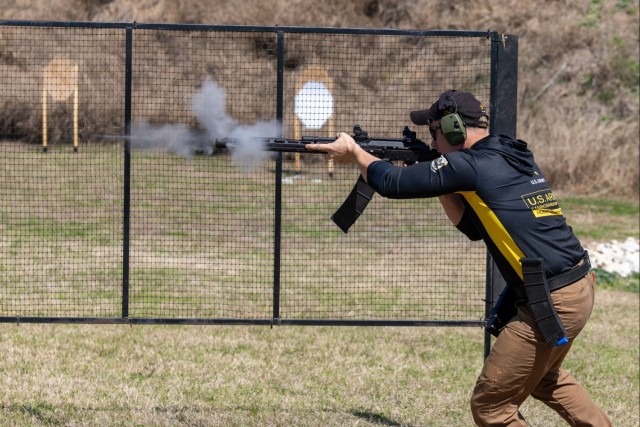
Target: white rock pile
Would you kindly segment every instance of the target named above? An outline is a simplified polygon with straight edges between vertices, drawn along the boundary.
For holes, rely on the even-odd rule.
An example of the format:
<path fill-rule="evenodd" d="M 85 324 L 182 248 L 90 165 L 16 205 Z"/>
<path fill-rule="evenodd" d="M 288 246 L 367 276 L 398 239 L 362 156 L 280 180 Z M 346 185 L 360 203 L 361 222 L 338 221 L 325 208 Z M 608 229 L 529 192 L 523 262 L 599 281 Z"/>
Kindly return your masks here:
<path fill-rule="evenodd" d="M 589 253 L 590 262 L 593 268 L 598 268 L 625 277 L 640 271 L 640 242 L 634 238 L 630 237 L 622 242 L 615 240 L 609 242 L 596 244 L 592 247 L 586 248 Z"/>

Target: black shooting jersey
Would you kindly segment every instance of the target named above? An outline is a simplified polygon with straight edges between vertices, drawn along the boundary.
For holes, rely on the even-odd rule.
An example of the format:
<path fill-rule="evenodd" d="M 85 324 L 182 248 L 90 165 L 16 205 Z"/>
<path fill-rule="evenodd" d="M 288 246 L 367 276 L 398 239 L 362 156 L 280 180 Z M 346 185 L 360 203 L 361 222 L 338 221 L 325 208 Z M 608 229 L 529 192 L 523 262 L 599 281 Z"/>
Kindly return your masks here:
<path fill-rule="evenodd" d="M 367 182 L 377 192 L 387 198 L 409 198 L 432 197 L 454 193 L 460 194 L 464 200 L 465 212 L 457 228 L 473 240 L 483 239 L 507 283 L 515 285 L 523 283 L 520 257 L 543 258 L 548 278 L 568 270 L 577 264 L 586 254 L 564 217 L 555 196 L 535 162 L 531 152 L 524 141 L 491 135 L 479 141 L 470 148 L 444 155 L 431 162 L 425 162 L 406 167 L 399 167 L 383 161 L 376 161 L 369 165 L 367 172 Z"/>

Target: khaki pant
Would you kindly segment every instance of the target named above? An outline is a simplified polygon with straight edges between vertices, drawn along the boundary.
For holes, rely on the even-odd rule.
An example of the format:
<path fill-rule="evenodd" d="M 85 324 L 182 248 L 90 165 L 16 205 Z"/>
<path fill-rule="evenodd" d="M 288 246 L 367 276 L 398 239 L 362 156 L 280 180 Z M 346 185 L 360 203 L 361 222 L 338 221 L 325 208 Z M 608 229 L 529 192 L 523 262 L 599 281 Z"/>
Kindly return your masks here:
<path fill-rule="evenodd" d="M 585 278 L 552 293 L 554 305 L 565 328 L 570 342 L 558 347 L 549 347 L 538 333 L 528 306 L 519 306 L 517 317 L 504 328 L 497 339 L 487 359 L 474 389 L 471 401 L 473 417 L 478 426 L 528 426 L 518 409 L 527 397 L 531 395 L 553 409 L 572 426 L 610 426 L 611 422 L 599 407 L 595 405 L 584 388 L 561 365 L 573 341 L 583 328 L 591 314 L 594 302 L 595 279 L 590 272 Z"/>

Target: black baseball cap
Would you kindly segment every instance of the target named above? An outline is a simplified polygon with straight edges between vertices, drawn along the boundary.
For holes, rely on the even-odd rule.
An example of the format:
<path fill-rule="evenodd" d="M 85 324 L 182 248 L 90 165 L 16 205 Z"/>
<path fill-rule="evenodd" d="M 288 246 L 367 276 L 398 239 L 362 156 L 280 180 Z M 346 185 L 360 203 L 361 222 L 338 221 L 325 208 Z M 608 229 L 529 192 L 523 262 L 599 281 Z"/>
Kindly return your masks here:
<path fill-rule="evenodd" d="M 488 127 L 488 117 L 489 117 L 483 104 L 474 97 L 471 93 L 451 89 L 442 93 L 439 98 L 429 109 L 413 111 L 409 114 L 413 123 L 417 125 L 428 125 L 431 121 L 440 119 L 447 114 L 456 113 L 461 117 L 466 126 L 477 127 Z"/>

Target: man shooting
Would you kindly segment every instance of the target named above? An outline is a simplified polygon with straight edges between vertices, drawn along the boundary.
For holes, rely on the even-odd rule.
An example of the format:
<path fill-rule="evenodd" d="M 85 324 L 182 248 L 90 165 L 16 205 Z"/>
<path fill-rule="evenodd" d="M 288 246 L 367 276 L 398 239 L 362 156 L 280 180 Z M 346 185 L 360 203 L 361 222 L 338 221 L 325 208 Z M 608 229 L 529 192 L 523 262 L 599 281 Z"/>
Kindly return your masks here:
<path fill-rule="evenodd" d="M 507 283 L 507 289 L 514 295 L 489 327 L 498 336 L 476 383 L 471 400 L 472 416 L 479 426 L 527 426 L 518 409 L 527 397 L 532 396 L 550 406 L 572 426 L 610 426 L 610 420 L 590 398 L 586 390 L 561 365 L 573 342 L 585 325 L 593 309 L 595 278 L 590 271 L 588 255 L 566 221 L 552 191 L 524 141 L 489 134 L 488 116 L 484 107 L 471 93 L 447 89 L 429 109 L 410 112 L 413 124 L 429 126 L 433 147 L 442 155 L 436 159 L 405 167 L 395 166 L 366 152 L 346 133 L 339 133 L 333 143 L 306 145 L 307 150 L 325 152 L 338 163 L 355 163 L 359 168 L 362 176 L 373 189 L 384 197 L 401 199 L 406 198 L 438 197 L 450 221 L 471 240 L 483 240 Z"/>

